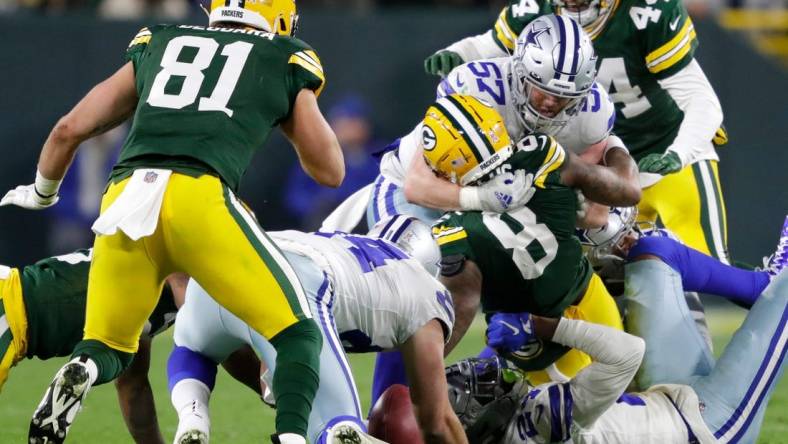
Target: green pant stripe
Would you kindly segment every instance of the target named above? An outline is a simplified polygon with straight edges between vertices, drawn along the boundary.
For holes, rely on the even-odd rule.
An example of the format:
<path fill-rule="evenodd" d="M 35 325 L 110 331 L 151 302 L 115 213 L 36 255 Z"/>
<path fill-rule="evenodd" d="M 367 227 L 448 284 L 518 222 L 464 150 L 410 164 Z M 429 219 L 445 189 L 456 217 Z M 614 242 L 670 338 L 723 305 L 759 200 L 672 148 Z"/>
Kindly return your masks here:
<path fill-rule="evenodd" d="M 4 333 L 0 336 L 0 362 L 4 358 L 6 354 L 13 339 L 13 336 L 10 328 L 7 328 Z"/>
<path fill-rule="evenodd" d="M 230 213 L 263 262 L 264 262 L 271 272 L 274 278 L 282 290 L 294 315 L 300 320 L 308 318 L 308 311 L 305 312 L 306 301 L 304 296 L 303 301 L 299 301 L 299 291 L 303 292 L 297 279 L 293 282 L 288 277 L 279 262 L 263 244 L 263 240 L 258 237 L 254 229 L 247 220 L 240 212 L 245 210 L 238 209 L 233 202 L 234 197 L 226 186 L 223 186 L 225 203 Z M 289 266 L 281 253 L 270 239 L 266 237 L 267 243 L 277 250 L 278 255 L 282 257 L 285 262 L 285 266 Z M 262 228 L 256 225 L 263 237 L 266 236 Z"/>
<path fill-rule="evenodd" d="M 725 252 L 724 237 L 722 230 L 721 203 L 719 196 L 716 192 L 714 183 L 715 179 L 713 173 L 707 161 L 701 161 L 692 165 L 694 178 L 696 182 L 701 204 L 700 212 L 701 226 L 707 246 L 712 256 L 720 260 L 727 261 Z M 718 229 L 715 230 L 712 221 L 716 222 Z M 712 204 L 716 207 L 716 211 L 713 211 Z M 715 238 L 719 238 L 718 242 Z"/>
<path fill-rule="evenodd" d="M 2 299 L 0 299 L 0 316 L 3 316 L 5 313 L 4 304 Z"/>

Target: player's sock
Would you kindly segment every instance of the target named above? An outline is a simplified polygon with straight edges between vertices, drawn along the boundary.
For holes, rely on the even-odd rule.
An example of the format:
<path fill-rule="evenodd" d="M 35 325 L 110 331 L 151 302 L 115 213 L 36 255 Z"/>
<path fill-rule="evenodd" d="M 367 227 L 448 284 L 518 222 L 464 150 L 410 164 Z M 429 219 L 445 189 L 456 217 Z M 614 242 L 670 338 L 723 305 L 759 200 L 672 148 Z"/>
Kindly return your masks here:
<path fill-rule="evenodd" d="M 765 272 L 744 270 L 724 264 L 716 259 L 684 245 L 670 238 L 658 237 L 642 237 L 628 255 L 629 260 L 642 255 L 655 255 L 681 275 L 685 291 L 694 291 L 718 295 L 746 306 L 751 306 L 769 283 L 769 275 Z"/>
<path fill-rule="evenodd" d="M 273 384 L 277 409 L 276 420 L 276 430 L 278 434 L 296 434 L 306 437 L 308 420 L 312 405 L 319 383 L 319 356 L 322 346 L 322 336 L 319 328 L 313 319 L 302 320 L 280 332 L 269 341 L 277 351 L 276 366 Z"/>
<path fill-rule="evenodd" d="M 388 387 L 395 384 L 408 385 L 403 356 L 399 351 L 389 351 L 383 352 L 377 354 L 373 378 L 371 394 L 371 402 L 370 406 L 374 406 L 379 398 Z"/>
<path fill-rule="evenodd" d="M 81 341 L 76 345 L 72 354 L 72 358 L 77 358 L 83 355 L 87 356 L 96 368 L 96 375 L 92 385 L 99 385 L 114 380 L 129 366 L 135 354 L 122 352 L 111 348 L 98 340 L 87 339 Z"/>
<path fill-rule="evenodd" d="M 168 386 L 171 393 L 175 385 L 180 381 L 186 379 L 195 379 L 202 382 L 210 391 L 214 389 L 217 371 L 217 364 L 204 356 L 185 347 L 181 347 L 176 345 L 170 355 L 167 364 Z"/>

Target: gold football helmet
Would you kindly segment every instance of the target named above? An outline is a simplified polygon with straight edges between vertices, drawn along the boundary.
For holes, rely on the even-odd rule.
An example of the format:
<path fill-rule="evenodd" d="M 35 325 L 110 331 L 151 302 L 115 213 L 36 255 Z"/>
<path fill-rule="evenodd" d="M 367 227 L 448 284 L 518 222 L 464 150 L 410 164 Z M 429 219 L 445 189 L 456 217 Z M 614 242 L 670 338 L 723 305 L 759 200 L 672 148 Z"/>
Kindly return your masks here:
<path fill-rule="evenodd" d="M 480 179 L 502 163 L 512 155 L 513 150 L 511 141 L 501 116 L 493 107 L 471 96 L 453 94 L 439 99 L 429 107 L 421 124 L 420 137 L 425 159 L 432 169 L 453 182 L 464 186 Z"/>
<path fill-rule="evenodd" d="M 212 0 L 209 15 L 209 21 L 211 25 L 222 22 L 241 23 L 262 30 L 286 36 L 292 36 L 297 26 L 298 17 L 294 0 Z"/>

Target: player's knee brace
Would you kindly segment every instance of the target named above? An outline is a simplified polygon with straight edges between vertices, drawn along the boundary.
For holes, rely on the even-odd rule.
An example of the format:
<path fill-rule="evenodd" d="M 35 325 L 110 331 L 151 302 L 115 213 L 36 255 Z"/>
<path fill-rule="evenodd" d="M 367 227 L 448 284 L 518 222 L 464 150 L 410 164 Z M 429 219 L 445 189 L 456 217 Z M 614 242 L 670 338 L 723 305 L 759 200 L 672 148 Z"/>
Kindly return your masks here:
<path fill-rule="evenodd" d="M 298 321 L 269 340 L 277 351 L 276 366 L 273 383 L 277 408 L 276 427 L 277 433 L 296 433 L 306 437 L 308 419 L 311 408 L 319 383 L 319 358 L 323 339 L 319 328 L 313 319 Z"/>

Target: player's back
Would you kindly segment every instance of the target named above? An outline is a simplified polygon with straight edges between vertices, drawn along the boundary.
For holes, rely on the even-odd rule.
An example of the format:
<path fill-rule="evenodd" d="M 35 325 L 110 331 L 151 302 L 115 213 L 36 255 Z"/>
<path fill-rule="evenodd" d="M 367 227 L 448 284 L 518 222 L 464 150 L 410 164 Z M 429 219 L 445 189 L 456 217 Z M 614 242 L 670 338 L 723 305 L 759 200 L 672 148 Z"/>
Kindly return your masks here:
<path fill-rule="evenodd" d="M 449 332 L 454 317 L 451 299 L 446 289 L 414 259 L 386 240 L 340 232 L 324 233 L 305 233 L 294 231 L 270 232 L 278 246 L 284 250 L 306 256 L 316 263 L 328 275 L 333 288 L 333 312 L 339 334 L 347 352 L 364 352 L 390 349 L 402 344 L 419 328 L 431 319 L 439 318 Z"/>
<path fill-rule="evenodd" d="M 289 117 L 297 94 L 305 87 L 319 93 L 324 79 L 319 59 L 309 46 L 297 39 L 245 28 L 225 28 L 179 25 L 162 25 L 142 29 L 130 44 L 125 57 L 133 63 L 139 100 L 130 132 L 113 175 L 118 178 L 139 167 L 160 167 L 189 172 L 216 174 L 235 190 L 254 153 L 265 142 L 272 128 Z"/>
<path fill-rule="evenodd" d="M 574 235 L 577 203 L 577 199 L 573 189 L 561 183 L 560 168 L 565 158 L 565 151 L 552 139 L 541 134 L 528 137 L 498 171 L 511 171 L 522 170 L 533 175 L 536 191 L 527 206 L 501 214 L 486 212 L 449 213 L 436 223 L 433 232 L 441 248 L 443 257 L 461 255 L 475 262 L 482 272 L 482 307 L 485 312 L 518 312 L 525 311 L 548 316 L 557 316 L 581 295 L 590 277 L 590 266 L 584 258 L 579 242 Z"/>

